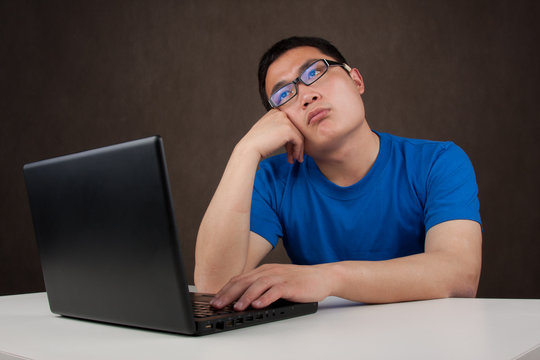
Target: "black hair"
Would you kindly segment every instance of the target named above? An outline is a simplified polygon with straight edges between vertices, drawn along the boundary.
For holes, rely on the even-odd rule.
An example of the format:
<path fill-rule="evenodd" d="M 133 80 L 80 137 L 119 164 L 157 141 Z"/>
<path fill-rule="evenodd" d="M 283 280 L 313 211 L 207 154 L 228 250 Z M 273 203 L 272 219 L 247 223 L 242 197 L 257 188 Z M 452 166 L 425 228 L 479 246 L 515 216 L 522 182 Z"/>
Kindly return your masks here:
<path fill-rule="evenodd" d="M 328 41 L 324 39 L 316 37 L 295 37 L 297 36 L 284 39 L 278 42 L 266 51 L 259 62 L 258 73 L 258 77 L 259 91 L 263 104 L 267 110 L 271 109 L 265 89 L 266 85 L 266 77 L 268 69 L 273 62 L 286 52 L 297 47 L 307 46 L 316 48 L 324 54 L 329 56 L 341 63 L 346 63 L 345 59 L 338 49 Z"/>

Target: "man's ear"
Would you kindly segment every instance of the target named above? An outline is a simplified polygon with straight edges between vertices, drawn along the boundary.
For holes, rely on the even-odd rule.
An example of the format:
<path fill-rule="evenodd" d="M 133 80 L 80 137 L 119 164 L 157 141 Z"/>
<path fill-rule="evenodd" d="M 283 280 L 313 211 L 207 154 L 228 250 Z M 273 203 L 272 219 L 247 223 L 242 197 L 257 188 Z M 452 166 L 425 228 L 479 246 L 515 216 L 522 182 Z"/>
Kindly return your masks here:
<path fill-rule="evenodd" d="M 358 90 L 361 95 L 364 93 L 365 89 L 364 81 L 363 80 L 362 76 L 358 70 L 357 68 L 353 68 L 349 73 Z"/>

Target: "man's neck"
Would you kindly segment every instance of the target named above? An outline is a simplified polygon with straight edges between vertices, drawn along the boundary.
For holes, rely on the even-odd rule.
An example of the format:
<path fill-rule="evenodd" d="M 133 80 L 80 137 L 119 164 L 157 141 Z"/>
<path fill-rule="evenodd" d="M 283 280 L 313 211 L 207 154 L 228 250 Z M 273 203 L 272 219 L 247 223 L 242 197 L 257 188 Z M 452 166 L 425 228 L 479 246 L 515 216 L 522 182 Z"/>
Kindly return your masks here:
<path fill-rule="evenodd" d="M 322 173 L 332 182 L 343 187 L 353 185 L 362 179 L 370 170 L 378 156 L 380 145 L 380 140 L 378 135 L 371 130 L 366 121 L 360 128 L 338 147 L 332 151 L 324 154 L 324 156 L 313 156 L 314 159 Z"/>

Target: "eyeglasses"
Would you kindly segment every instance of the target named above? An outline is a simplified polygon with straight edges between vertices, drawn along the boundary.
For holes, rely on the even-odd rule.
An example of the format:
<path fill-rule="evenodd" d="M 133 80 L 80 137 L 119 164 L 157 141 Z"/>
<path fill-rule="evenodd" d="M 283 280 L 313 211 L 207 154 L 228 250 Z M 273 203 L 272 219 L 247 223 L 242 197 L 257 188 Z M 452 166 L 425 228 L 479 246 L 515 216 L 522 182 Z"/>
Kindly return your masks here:
<path fill-rule="evenodd" d="M 298 89 L 297 83 L 300 82 L 308 86 L 312 84 L 323 76 L 328 70 L 329 66 L 341 66 L 349 73 L 351 69 L 347 64 L 325 59 L 319 59 L 314 62 L 303 71 L 301 75 L 291 82 L 283 86 L 275 92 L 271 94 L 269 102 L 273 109 L 285 104 L 297 95 Z"/>

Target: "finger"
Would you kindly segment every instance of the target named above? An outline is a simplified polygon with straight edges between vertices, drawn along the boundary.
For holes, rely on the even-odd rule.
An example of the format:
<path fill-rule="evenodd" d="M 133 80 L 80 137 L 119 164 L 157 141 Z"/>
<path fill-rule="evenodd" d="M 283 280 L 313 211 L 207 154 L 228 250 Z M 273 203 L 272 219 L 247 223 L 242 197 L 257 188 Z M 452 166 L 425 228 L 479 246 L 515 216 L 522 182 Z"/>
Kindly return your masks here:
<path fill-rule="evenodd" d="M 209 303 L 214 307 L 220 309 L 230 304 L 237 299 L 242 295 L 249 284 L 244 285 L 238 277 L 235 277 L 230 280 L 214 297 Z"/>
<path fill-rule="evenodd" d="M 293 142 L 293 146 L 294 150 L 293 151 L 294 155 L 293 157 L 298 161 L 302 163 L 303 159 L 304 138 L 301 133 L 297 130 L 296 133 L 297 137 L 296 138 Z"/>
<path fill-rule="evenodd" d="M 258 298 L 254 300 L 251 304 L 253 307 L 258 309 L 268 306 L 277 300 L 283 297 L 283 287 L 280 285 L 274 285 L 265 292 Z"/>
<path fill-rule="evenodd" d="M 297 161 L 302 162 L 303 162 L 303 150 L 304 146 L 303 142 L 296 146 L 296 157 Z"/>
<path fill-rule="evenodd" d="M 259 298 L 270 288 L 275 284 L 274 280 L 270 277 L 264 276 L 259 278 L 251 284 L 241 297 L 238 300 L 234 306 L 235 310 L 240 311 L 244 310 L 254 301 Z"/>
<path fill-rule="evenodd" d="M 249 272 L 233 277 L 229 281 L 214 297 L 210 302 L 211 305 L 217 308 L 222 308 L 230 304 L 241 297 L 251 285 L 254 282 L 268 269 L 263 265 Z"/>
<path fill-rule="evenodd" d="M 293 164 L 294 162 L 294 147 L 293 143 L 289 142 L 285 145 L 287 155 L 287 159 L 290 164 Z"/>
<path fill-rule="evenodd" d="M 304 142 L 303 140 L 300 148 L 300 160 L 298 161 L 303 162 L 304 158 Z"/>

